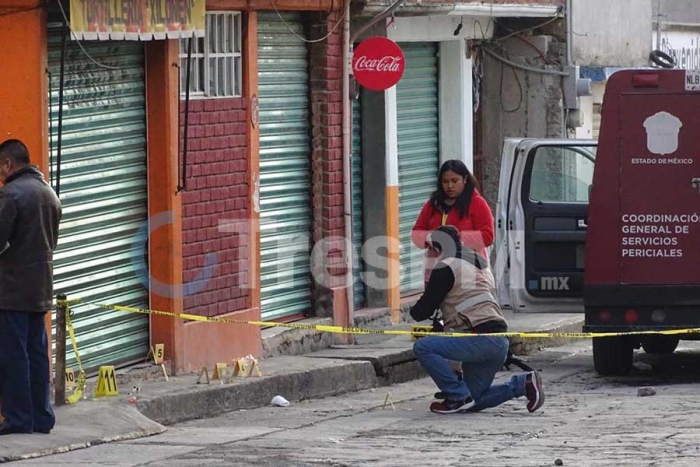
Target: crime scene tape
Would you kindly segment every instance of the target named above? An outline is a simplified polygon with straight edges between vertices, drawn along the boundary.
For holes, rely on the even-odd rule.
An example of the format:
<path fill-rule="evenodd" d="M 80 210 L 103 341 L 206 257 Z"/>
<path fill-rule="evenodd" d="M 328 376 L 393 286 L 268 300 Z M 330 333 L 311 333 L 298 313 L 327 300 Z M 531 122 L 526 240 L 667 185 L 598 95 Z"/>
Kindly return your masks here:
<path fill-rule="evenodd" d="M 82 362 L 79 353 L 75 333 L 70 314 L 70 309 L 67 303 L 65 307 L 66 323 L 66 327 L 70 336 L 71 342 L 79 369 L 78 383 L 76 388 L 72 394 L 65 399 L 68 404 L 75 404 L 82 398 L 86 382 L 86 375 L 83 369 Z"/>
<path fill-rule="evenodd" d="M 208 317 L 184 313 L 179 313 L 147 309 L 95 303 L 78 299 L 70 299 L 63 301 L 58 299 L 57 303 L 73 304 L 78 303 L 91 305 L 102 309 L 135 313 L 164 316 L 202 322 L 248 325 L 262 327 L 281 327 L 293 329 L 312 330 L 323 332 L 342 334 L 431 336 L 454 337 L 476 337 L 481 334 L 462 332 L 443 332 L 373 329 L 369 328 L 347 327 L 328 325 L 319 325 L 292 323 L 282 323 L 266 321 L 250 321 L 227 318 Z M 690 329 L 682 329 L 643 331 L 590 333 L 592 332 L 512 332 L 490 333 L 489 336 L 494 336 L 528 338 L 580 338 L 609 337 L 633 335 L 655 335 L 659 334 L 668 335 L 700 334 L 700 327 Z"/>

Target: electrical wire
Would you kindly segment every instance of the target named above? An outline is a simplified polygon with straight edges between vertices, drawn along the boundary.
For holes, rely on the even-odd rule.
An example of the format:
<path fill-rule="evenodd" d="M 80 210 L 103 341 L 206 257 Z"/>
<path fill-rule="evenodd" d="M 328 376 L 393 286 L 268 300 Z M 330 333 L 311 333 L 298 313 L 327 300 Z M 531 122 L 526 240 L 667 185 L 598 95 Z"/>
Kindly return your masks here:
<path fill-rule="evenodd" d="M 476 114 L 480 106 L 481 102 L 480 98 L 481 94 L 482 82 L 484 73 L 483 68 L 483 52 L 481 51 L 481 47 L 474 47 L 472 57 L 472 78 L 473 84 L 472 88 L 473 104 L 473 113 Z"/>
<path fill-rule="evenodd" d="M 513 36 L 529 31 L 543 27 L 556 21 L 561 19 L 561 12 L 557 10 L 557 15 L 542 23 L 531 27 L 520 30 L 514 31 L 504 36 L 497 39 L 498 41 L 502 41 L 507 39 Z"/>
<path fill-rule="evenodd" d="M 547 58 L 545 54 L 530 40 L 526 37 L 522 35 L 519 35 L 515 37 L 524 42 L 536 51 L 537 51 L 541 58 L 548 64 L 552 64 L 553 61 Z M 560 88 L 565 111 L 565 124 L 569 125 L 568 124 L 569 114 L 569 110 L 567 104 L 566 96 L 564 88 L 564 78 L 566 77 L 561 77 L 560 82 Z M 561 66 L 559 63 L 555 62 L 557 66 Z"/>
<path fill-rule="evenodd" d="M 395 19 L 396 19 L 394 15 L 392 14 L 391 18 L 387 24 L 386 25 L 386 29 L 389 29 L 393 24 L 395 27 Z"/>
<path fill-rule="evenodd" d="M 518 103 L 516 107 L 512 109 L 507 109 L 504 104 L 503 93 L 504 88 L 503 86 L 504 80 L 505 64 L 501 61 L 501 68 L 499 88 L 499 97 L 501 109 L 506 113 L 514 113 L 518 111 L 522 107 L 523 97 L 524 99 L 523 87 L 515 69 L 511 68 L 513 75 L 518 86 L 519 92 L 519 99 Z"/>
<path fill-rule="evenodd" d="M 277 15 L 282 22 L 289 31 L 291 33 L 303 42 L 308 43 L 317 43 L 322 42 L 329 38 L 336 30 L 343 21 L 347 12 L 349 8 L 344 9 L 343 13 L 329 33 L 323 37 L 318 39 L 309 40 L 300 35 L 292 29 L 290 25 L 285 21 L 280 13 L 277 8 L 275 0 L 270 0 L 270 1 Z"/>
<path fill-rule="evenodd" d="M 187 173 L 188 138 L 189 132 L 189 114 L 190 92 L 191 64 L 192 47 L 193 39 L 196 39 L 193 33 L 193 37 L 188 39 L 187 62 L 186 70 L 185 97 L 184 123 L 183 146 L 181 185 L 178 183 L 177 192 L 178 193 L 186 190 Z"/>
<path fill-rule="evenodd" d="M 67 34 L 69 27 L 67 23 L 64 23 L 62 30 L 59 78 L 59 91 L 58 114 L 57 146 L 56 167 L 56 179 L 55 190 L 56 194 L 60 199 L 61 177 L 61 169 L 62 151 L 63 147 L 62 143 L 63 129 L 64 95 L 65 83 L 65 67 Z"/>
<path fill-rule="evenodd" d="M 515 37 L 528 45 L 538 53 L 538 54 L 546 64 L 551 64 L 551 62 L 541 50 L 531 41 L 522 35 L 519 35 Z"/>
<path fill-rule="evenodd" d="M 49 169 L 50 183 L 53 189 L 54 187 L 53 160 L 53 121 L 51 113 L 52 113 L 52 78 L 51 73 L 49 67 L 44 70 L 48 77 L 49 99 L 49 108 L 48 112 L 49 126 L 49 144 L 50 148 L 49 157 Z"/>
<path fill-rule="evenodd" d="M 490 17 L 485 32 L 479 20 L 474 20 L 473 25 L 473 37 L 477 38 L 476 29 L 477 24 L 481 33 L 482 38 L 480 39 L 485 40 L 488 33 L 492 26 L 493 22 L 491 18 Z"/>
<path fill-rule="evenodd" d="M 350 39 L 350 43 L 351 45 L 368 30 L 374 27 L 381 21 L 386 18 L 387 14 L 392 14 L 392 18 L 394 17 L 393 12 L 397 9 L 403 4 L 405 0 L 397 0 L 385 9 L 382 12 L 375 16 L 368 22 L 353 33 Z"/>
<path fill-rule="evenodd" d="M 81 42 L 78 38 L 76 33 L 69 27 L 70 23 L 68 19 L 67 15 L 60 0 L 56 0 L 59 6 L 66 25 L 67 25 L 74 39 L 77 43 L 82 51 L 88 59 L 96 65 L 102 68 L 113 70 L 119 70 L 124 69 L 121 67 L 116 67 L 102 64 L 98 62 L 86 51 Z"/>
<path fill-rule="evenodd" d="M 553 70 L 549 70 L 538 68 L 531 67 L 519 64 L 505 58 L 486 47 L 483 47 L 484 52 L 485 52 L 492 57 L 497 60 L 513 68 L 519 69 L 528 72 L 547 75 L 565 76 L 569 76 L 569 73 L 561 71 Z"/>

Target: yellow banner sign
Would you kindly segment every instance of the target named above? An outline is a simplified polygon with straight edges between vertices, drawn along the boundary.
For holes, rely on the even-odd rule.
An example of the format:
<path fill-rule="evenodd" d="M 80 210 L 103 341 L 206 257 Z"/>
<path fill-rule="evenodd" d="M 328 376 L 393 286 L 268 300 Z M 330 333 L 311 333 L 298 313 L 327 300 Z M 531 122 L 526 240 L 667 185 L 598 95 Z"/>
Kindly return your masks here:
<path fill-rule="evenodd" d="M 205 0 L 70 0 L 70 25 L 77 38 L 83 40 L 155 40 L 198 37 L 205 37 Z"/>

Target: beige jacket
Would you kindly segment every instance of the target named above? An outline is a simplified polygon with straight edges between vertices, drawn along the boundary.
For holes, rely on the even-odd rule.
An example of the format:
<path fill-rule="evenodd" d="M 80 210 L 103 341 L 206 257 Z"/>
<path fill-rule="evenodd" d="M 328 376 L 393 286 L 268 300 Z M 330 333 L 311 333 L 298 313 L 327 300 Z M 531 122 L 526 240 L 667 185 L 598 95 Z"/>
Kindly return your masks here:
<path fill-rule="evenodd" d="M 440 306 L 444 323 L 444 331 L 462 331 L 469 330 L 481 324 L 491 321 L 500 321 L 507 325 L 506 321 L 501 312 L 497 299 L 494 277 L 489 267 L 479 269 L 464 259 L 458 258 L 447 258 L 441 262 L 451 268 L 455 278 L 454 285 L 443 301 Z"/>

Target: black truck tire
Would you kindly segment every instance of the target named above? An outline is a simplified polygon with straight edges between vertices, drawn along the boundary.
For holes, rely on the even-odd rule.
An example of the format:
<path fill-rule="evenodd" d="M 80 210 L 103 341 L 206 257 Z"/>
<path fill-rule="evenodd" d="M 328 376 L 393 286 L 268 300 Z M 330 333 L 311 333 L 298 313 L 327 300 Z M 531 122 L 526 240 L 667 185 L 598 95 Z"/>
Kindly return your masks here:
<path fill-rule="evenodd" d="M 606 376 L 619 376 L 628 374 L 631 369 L 633 360 L 633 345 L 629 340 L 623 337 L 603 337 L 601 338 L 593 338 L 593 347 L 594 369 L 600 374 Z"/>
<path fill-rule="evenodd" d="M 655 354 L 670 354 L 674 352 L 680 342 L 678 337 L 662 335 L 647 337 L 642 342 L 642 347 L 646 353 Z"/>

